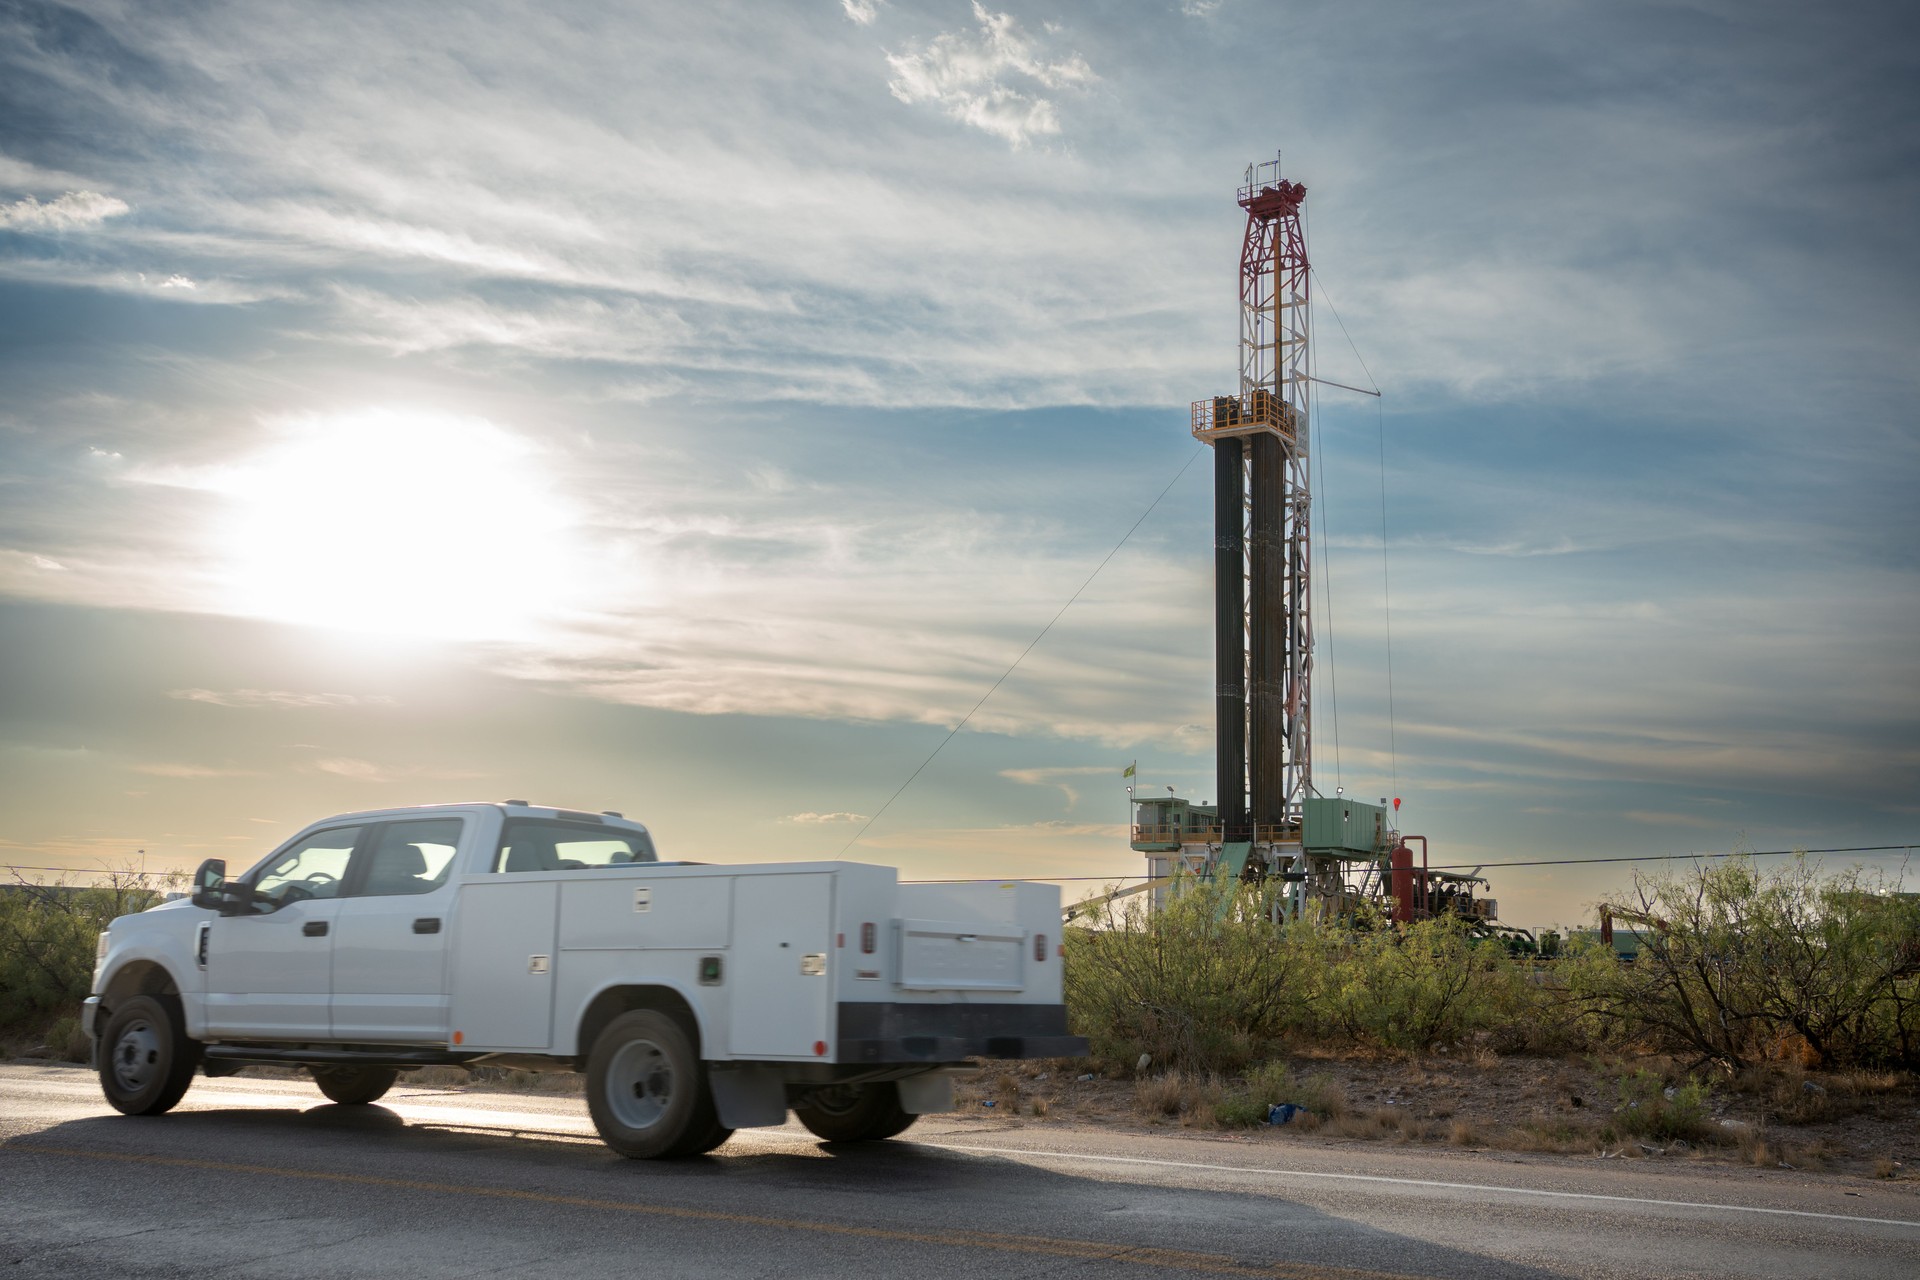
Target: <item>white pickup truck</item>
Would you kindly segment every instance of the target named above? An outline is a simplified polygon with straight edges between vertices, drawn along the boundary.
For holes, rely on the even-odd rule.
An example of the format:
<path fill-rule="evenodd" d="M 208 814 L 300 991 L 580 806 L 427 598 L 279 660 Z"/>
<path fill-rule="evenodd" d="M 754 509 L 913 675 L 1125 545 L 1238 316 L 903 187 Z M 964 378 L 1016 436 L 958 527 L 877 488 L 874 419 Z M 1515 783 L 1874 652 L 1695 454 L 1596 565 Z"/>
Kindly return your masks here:
<path fill-rule="evenodd" d="M 1066 1034 L 1057 888 L 1032 884 L 900 885 L 894 869 L 843 862 L 719 866 L 658 860 L 647 828 L 611 812 L 587 813 L 511 802 L 402 808 L 343 815 L 313 824 L 234 880 L 217 859 L 201 866 L 191 896 L 115 920 L 100 938 L 97 969 L 83 1016 L 106 1099 L 124 1114 L 164 1113 L 182 1098 L 196 1067 L 223 1076 L 250 1062 L 305 1065 L 336 1104 L 375 1101 L 405 1068 L 436 1063 L 586 1072 L 588 1105 L 599 1133 L 616 1152 L 640 1158 L 711 1151 L 737 1128 L 783 1124 L 789 1111 L 830 1142 L 891 1138 L 923 1113 L 952 1109 L 953 1077 L 968 1057 L 1023 1058 L 1082 1055 L 1086 1041 Z"/>

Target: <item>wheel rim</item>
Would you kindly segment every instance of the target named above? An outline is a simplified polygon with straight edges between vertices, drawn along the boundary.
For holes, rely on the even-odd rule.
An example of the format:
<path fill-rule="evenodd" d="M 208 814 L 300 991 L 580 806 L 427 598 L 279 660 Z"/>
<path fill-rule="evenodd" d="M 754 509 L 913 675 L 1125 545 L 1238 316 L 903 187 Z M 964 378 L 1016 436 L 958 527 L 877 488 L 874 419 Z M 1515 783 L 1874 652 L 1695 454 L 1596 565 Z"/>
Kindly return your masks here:
<path fill-rule="evenodd" d="M 638 1039 L 625 1044 L 613 1057 L 606 1072 L 606 1101 L 619 1122 L 629 1129 L 646 1129 L 659 1122 L 671 1104 L 673 1096 L 674 1076 L 670 1061 L 660 1047 L 650 1040 Z"/>
<path fill-rule="evenodd" d="M 113 1049 L 112 1063 L 115 1080 L 122 1089 L 135 1094 L 145 1087 L 158 1071 L 161 1044 L 159 1035 L 153 1026 L 145 1020 L 135 1020 L 124 1027 Z"/>

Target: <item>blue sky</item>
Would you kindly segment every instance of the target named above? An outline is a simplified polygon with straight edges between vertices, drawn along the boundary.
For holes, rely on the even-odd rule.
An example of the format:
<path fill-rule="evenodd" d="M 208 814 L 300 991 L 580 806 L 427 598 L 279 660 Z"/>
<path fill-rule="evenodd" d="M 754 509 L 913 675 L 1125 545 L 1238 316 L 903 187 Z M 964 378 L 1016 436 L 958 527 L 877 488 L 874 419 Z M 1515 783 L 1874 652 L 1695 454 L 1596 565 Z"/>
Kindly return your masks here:
<path fill-rule="evenodd" d="M 1446 860 L 1902 842 L 1920 829 L 1916 208 L 1918 23 L 1904 6 L 1749 4 L 817 4 L 774 6 L 0 5 L 0 855 L 14 863 L 91 866 L 141 847 L 165 866 L 253 854 L 314 815 L 376 804 L 516 795 L 642 816 L 674 853 L 718 860 L 836 854 L 1193 456 L 1185 402 L 1233 385 L 1240 170 L 1277 149 L 1308 190 L 1308 228 L 1322 306 L 1316 334 L 1321 375 L 1386 391 L 1321 400 L 1319 526 L 1333 599 L 1320 618 L 1318 782 L 1370 797 L 1394 790 Z M 1127 875 L 1119 769 L 1211 799 L 1208 477 L 1195 465 L 1031 657 L 852 852 L 924 875 Z M 1568 920 L 1625 874 L 1613 868 L 1510 871 L 1495 884 L 1509 917 Z M 1381 580 L 1383 434 L 1395 682 L 1389 730 Z"/>

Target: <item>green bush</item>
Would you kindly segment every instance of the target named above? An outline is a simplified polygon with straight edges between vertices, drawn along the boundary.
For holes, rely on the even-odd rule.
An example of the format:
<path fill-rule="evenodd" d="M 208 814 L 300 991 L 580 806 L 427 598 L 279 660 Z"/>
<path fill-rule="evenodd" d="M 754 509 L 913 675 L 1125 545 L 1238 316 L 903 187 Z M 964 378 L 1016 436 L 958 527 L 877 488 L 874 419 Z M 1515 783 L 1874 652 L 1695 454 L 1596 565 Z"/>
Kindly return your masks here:
<path fill-rule="evenodd" d="M 1324 974 L 1323 1016 L 1353 1041 L 1418 1052 L 1436 1043 L 1451 1044 L 1476 1031 L 1491 1031 L 1513 1021 L 1529 1007 L 1531 994 L 1523 967 L 1498 943 L 1476 943 L 1459 920 L 1444 916 L 1394 929 L 1352 930 L 1333 951 L 1333 962 Z"/>
<path fill-rule="evenodd" d="M 1802 1043 L 1821 1066 L 1920 1066 L 1920 898 L 1895 893 L 1886 881 L 1855 869 L 1825 877 L 1804 857 L 1767 873 L 1743 857 L 1680 874 L 1636 876 L 1633 895 L 1612 907 L 1646 919 L 1640 948 L 1632 964 L 1586 965 L 1565 973 L 1568 989 L 1617 1042 L 1637 1038 L 1659 1048 L 1688 1053 L 1733 1072 Z"/>
<path fill-rule="evenodd" d="M 1238 884 L 1219 886 L 1188 881 L 1176 885 L 1163 911 L 1153 912 L 1143 896 L 1107 905 L 1090 928 L 1067 929 L 1066 999 L 1075 1029 L 1089 1038 L 1094 1055 L 1120 1070 L 1132 1070 L 1143 1053 L 1156 1069 L 1172 1068 L 1198 1074 L 1238 1070 L 1304 1022 L 1314 980 L 1311 930 L 1280 929 L 1268 920 L 1276 899 L 1270 891 Z"/>
<path fill-rule="evenodd" d="M 1707 1085 L 1690 1077 L 1680 1085 L 1667 1087 L 1661 1077 L 1645 1070 L 1636 1070 L 1618 1080 L 1619 1106 L 1613 1117 L 1614 1126 L 1628 1135 L 1662 1141 L 1682 1140 L 1699 1142 L 1713 1135 L 1716 1131 L 1705 1110 L 1711 1092 Z"/>
<path fill-rule="evenodd" d="M 1497 943 L 1473 940 L 1459 921 L 1444 918 L 1394 929 L 1379 921 L 1331 922 L 1316 915 L 1284 922 L 1274 891 L 1245 885 L 1216 886 L 1188 881 L 1173 885 L 1164 910 L 1155 914 L 1141 898 L 1107 908 L 1092 927 L 1069 930 L 1066 998 L 1076 1030 L 1090 1038 L 1095 1055 L 1119 1069 L 1131 1069 L 1143 1053 L 1157 1066 L 1205 1072 L 1231 1072 L 1273 1053 L 1289 1039 L 1366 1045 L 1416 1052 L 1486 1030 L 1518 1043 L 1567 1020 L 1556 993 L 1536 981 L 1532 966 Z"/>
<path fill-rule="evenodd" d="M 135 874 L 114 874 L 107 884 L 95 887 L 13 885 L 0 888 L 0 1031 L 44 1027 L 54 1018 L 73 1015 L 90 990 L 98 936 L 115 917 L 145 909 L 161 899 L 162 882 Z M 56 1052 L 71 1049 L 66 1044 L 53 1043 Z"/>

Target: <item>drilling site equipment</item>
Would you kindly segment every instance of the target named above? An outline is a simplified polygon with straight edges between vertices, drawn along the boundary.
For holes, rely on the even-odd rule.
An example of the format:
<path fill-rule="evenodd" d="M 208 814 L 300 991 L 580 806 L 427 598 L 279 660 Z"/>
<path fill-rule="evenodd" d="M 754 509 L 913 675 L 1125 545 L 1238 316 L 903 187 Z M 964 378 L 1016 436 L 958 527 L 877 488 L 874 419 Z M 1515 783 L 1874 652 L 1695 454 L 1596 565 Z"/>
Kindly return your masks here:
<path fill-rule="evenodd" d="M 1402 834 L 1393 827 L 1399 799 L 1372 804 L 1317 792 L 1313 778 L 1312 504 L 1309 463 L 1315 383 L 1311 355 L 1311 274 L 1301 216 L 1307 188 L 1283 176 L 1279 159 L 1249 165 L 1236 199 L 1246 218 L 1239 270 L 1239 382 L 1237 391 L 1192 402 L 1191 434 L 1214 450 L 1214 588 L 1217 803 L 1203 806 L 1177 796 L 1133 798 L 1132 848 L 1148 856 L 1148 885 L 1156 909 L 1176 877 L 1281 882 L 1286 914 L 1295 918 L 1310 906 L 1350 919 L 1369 901 L 1381 917 L 1402 924 L 1439 915 L 1457 916 L 1475 929 L 1531 948 L 1531 935 L 1497 923 L 1497 904 L 1483 893 L 1485 878 L 1429 869 L 1424 837 Z M 1423 853 L 1416 867 L 1409 842 L 1418 840 Z M 1082 903 L 1069 920 L 1096 904 Z"/>

